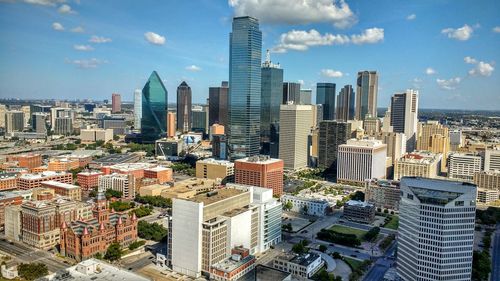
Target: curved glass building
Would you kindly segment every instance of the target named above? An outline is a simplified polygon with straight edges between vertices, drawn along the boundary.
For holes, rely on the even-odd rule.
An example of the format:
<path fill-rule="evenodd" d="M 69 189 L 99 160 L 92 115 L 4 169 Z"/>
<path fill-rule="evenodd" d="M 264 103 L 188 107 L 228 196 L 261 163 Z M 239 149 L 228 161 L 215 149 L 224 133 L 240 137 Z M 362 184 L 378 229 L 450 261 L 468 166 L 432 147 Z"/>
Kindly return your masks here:
<path fill-rule="evenodd" d="M 166 135 L 167 127 L 166 117 L 167 113 L 168 97 L 168 93 L 159 76 L 156 71 L 153 71 L 144 87 L 142 91 L 142 112 L 141 125 L 142 143 L 152 143 Z"/>

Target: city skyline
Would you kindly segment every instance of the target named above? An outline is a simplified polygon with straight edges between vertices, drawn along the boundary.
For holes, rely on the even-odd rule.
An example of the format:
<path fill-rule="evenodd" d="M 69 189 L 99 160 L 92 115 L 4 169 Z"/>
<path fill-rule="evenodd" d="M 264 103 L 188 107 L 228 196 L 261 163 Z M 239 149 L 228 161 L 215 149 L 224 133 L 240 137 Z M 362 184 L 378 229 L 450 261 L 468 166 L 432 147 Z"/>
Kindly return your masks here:
<path fill-rule="evenodd" d="M 500 28 L 496 18 L 500 3 L 487 0 L 471 7 L 466 1 L 440 1 L 429 4 L 413 2 L 404 4 L 383 2 L 376 5 L 357 1 L 339 1 L 334 7 L 331 1 L 321 1 L 319 5 L 324 10 L 318 11 L 308 1 L 301 15 L 293 14 L 295 2 L 286 11 L 264 0 L 259 7 L 248 1 L 173 3 L 148 3 L 158 5 L 157 9 L 140 9 L 145 5 L 125 1 L 119 6 L 91 1 L 47 1 L 0 1 L 1 58 L 4 63 L 0 67 L 0 97 L 83 99 L 102 99 L 118 92 L 124 101 L 132 101 L 134 90 L 143 86 L 149 73 L 155 69 L 163 79 L 171 100 L 175 99 L 175 89 L 182 80 L 186 80 L 193 88 L 193 103 L 203 102 L 208 96 L 208 87 L 220 85 L 220 81 L 227 81 L 229 73 L 229 35 L 232 16 L 249 15 L 259 19 L 263 33 L 263 51 L 271 49 L 273 62 L 279 62 L 284 70 L 284 82 L 303 82 L 303 88 L 314 88 L 317 82 L 337 83 L 337 90 L 347 84 L 355 85 L 357 71 L 376 70 L 379 75 L 378 108 L 388 107 L 391 96 L 410 88 L 419 89 L 421 108 L 470 109 L 496 109 L 500 79 L 494 68 L 500 56 L 495 47 L 500 41 Z M 197 21 L 182 21 L 182 28 L 177 27 L 182 11 L 165 18 L 160 14 L 175 6 L 175 10 L 188 11 Z M 28 20 L 18 21 L 20 14 Z M 104 16 L 111 11 L 114 17 Z"/>

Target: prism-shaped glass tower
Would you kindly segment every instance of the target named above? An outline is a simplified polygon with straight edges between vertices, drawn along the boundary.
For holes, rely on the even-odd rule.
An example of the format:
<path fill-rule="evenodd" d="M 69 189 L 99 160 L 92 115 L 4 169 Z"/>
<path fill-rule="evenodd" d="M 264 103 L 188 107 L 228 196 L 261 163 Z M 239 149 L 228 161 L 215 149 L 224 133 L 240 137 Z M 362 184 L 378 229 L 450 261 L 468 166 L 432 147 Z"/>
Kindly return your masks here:
<path fill-rule="evenodd" d="M 167 124 L 166 120 L 168 100 L 168 93 L 165 87 L 156 71 L 153 71 L 144 87 L 142 91 L 142 112 L 141 125 L 142 143 L 154 143 L 156 140 L 165 136 L 167 129 Z"/>

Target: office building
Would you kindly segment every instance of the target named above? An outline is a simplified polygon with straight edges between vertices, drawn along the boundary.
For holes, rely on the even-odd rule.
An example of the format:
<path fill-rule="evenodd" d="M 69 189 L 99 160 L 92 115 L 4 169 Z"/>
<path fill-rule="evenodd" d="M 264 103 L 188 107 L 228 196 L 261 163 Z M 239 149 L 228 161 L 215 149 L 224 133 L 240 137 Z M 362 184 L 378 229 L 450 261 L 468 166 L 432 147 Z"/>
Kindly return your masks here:
<path fill-rule="evenodd" d="M 168 100 L 168 93 L 161 79 L 158 75 L 156 71 L 153 71 L 142 91 L 142 109 L 141 128 L 142 142 L 147 143 L 153 143 L 165 135 L 167 131 L 166 119 Z"/>
<path fill-rule="evenodd" d="M 140 89 L 136 89 L 134 92 L 134 129 L 139 130 L 141 129 L 142 108 L 142 93 Z"/>
<path fill-rule="evenodd" d="M 72 112 L 69 108 L 53 107 L 51 108 L 50 109 L 50 120 L 51 130 L 54 131 L 55 129 L 56 122 L 56 118 L 61 117 L 74 117 L 74 112 Z"/>
<path fill-rule="evenodd" d="M 276 269 L 291 273 L 297 280 L 308 280 L 324 266 L 324 262 L 320 255 L 315 253 L 305 253 L 297 255 L 292 253 L 279 255 L 273 262 L 273 267 Z"/>
<path fill-rule="evenodd" d="M 218 160 L 211 158 L 199 160 L 196 163 L 196 178 L 221 179 L 225 179 L 231 181 L 234 175 L 234 163 L 224 160 Z"/>
<path fill-rule="evenodd" d="M 31 123 L 32 128 L 36 133 L 45 134 L 47 133 L 47 127 L 46 123 L 47 117 L 48 117 L 46 113 L 41 113 L 37 112 L 39 113 L 34 113 L 32 114 Z"/>
<path fill-rule="evenodd" d="M 81 187 L 76 185 L 58 182 L 56 181 L 45 181 L 40 184 L 44 188 L 48 188 L 54 190 L 54 193 L 61 196 L 67 197 L 72 200 L 75 201 L 81 201 L 82 197 Z"/>
<path fill-rule="evenodd" d="M 234 163 L 235 183 L 268 188 L 273 190 L 273 195 L 278 196 L 283 193 L 283 170 L 284 164 L 283 160 L 270 158 L 267 156 L 259 155 L 237 160 Z"/>
<path fill-rule="evenodd" d="M 182 139 L 160 139 L 155 142 L 155 155 L 158 157 L 164 157 L 168 159 L 168 158 L 173 157 L 175 158 L 180 156 L 180 154 L 183 150 L 184 143 L 183 143 Z"/>
<path fill-rule="evenodd" d="M 22 132 L 24 128 L 24 113 L 21 111 L 6 111 L 5 116 L 5 132 L 8 133 L 18 132 Z"/>
<path fill-rule="evenodd" d="M 101 128 L 106 129 L 112 129 L 114 135 L 122 135 L 126 134 L 127 130 L 127 123 L 124 117 L 106 116 L 102 117 L 104 118 L 99 119 L 99 124 Z"/>
<path fill-rule="evenodd" d="M 273 246 L 281 242 L 282 238 L 281 232 L 282 210 L 282 203 L 275 198 L 274 198 L 272 189 L 267 188 L 253 187 L 253 198 L 252 205 L 257 207 L 257 211 L 259 215 L 259 225 L 258 244 L 256 252 L 262 253 L 268 250 Z"/>
<path fill-rule="evenodd" d="M 57 117 L 56 119 L 55 117 L 55 122 L 54 133 L 57 135 L 69 135 L 73 133 L 73 119 L 70 117 Z"/>
<path fill-rule="evenodd" d="M 246 16 L 244 17 L 234 17 L 231 31 L 230 38 L 229 89 L 229 126 L 227 126 L 227 131 L 230 155 L 230 159 L 237 159 L 259 154 L 260 146 L 260 121 L 261 99 L 261 62 L 262 34 L 259 28 L 259 24 L 257 19 Z"/>
<path fill-rule="evenodd" d="M 92 113 L 96 107 L 96 104 L 94 103 L 85 103 L 83 106 L 83 107 L 86 112 Z M 33 111 L 33 106 L 32 109 L 32 113 L 35 112 L 44 112 L 42 111 Z M 50 112 L 50 108 L 49 110 L 46 112 Z"/>
<path fill-rule="evenodd" d="M 452 181 L 411 177 L 404 177 L 400 183 L 401 191 L 400 214 L 399 218 L 397 268 L 399 276 L 404 280 L 471 280 L 474 237 L 476 202 L 476 185 Z"/>
<path fill-rule="evenodd" d="M 393 132 L 393 129 L 391 125 L 390 126 L 391 118 L 391 113 L 390 108 L 389 106 L 385 113 L 383 118 L 382 119 L 382 132 L 385 133 Z M 419 130 L 416 131 L 419 132 Z"/>
<path fill-rule="evenodd" d="M 378 82 L 378 75 L 376 71 L 359 71 L 357 77 L 356 101 L 355 118 L 358 120 L 364 120 L 367 115 L 374 117 L 377 117 L 377 104 Z"/>
<path fill-rule="evenodd" d="M 440 168 L 442 159 L 442 155 L 426 151 L 415 151 L 415 152 L 406 154 L 400 158 L 395 160 L 394 167 L 394 180 L 399 180 L 403 177 L 415 177 L 436 178 L 440 173 Z"/>
<path fill-rule="evenodd" d="M 5 238 L 11 241 L 20 242 L 22 238 L 22 216 L 20 203 L 19 205 L 16 204 L 5 207 L 4 226 Z"/>
<path fill-rule="evenodd" d="M 172 112 L 168 112 L 167 117 L 167 138 L 174 138 L 176 135 L 176 127 L 177 129 L 176 122 L 176 114 L 175 114 Z"/>
<path fill-rule="evenodd" d="M 112 96 L 112 113 L 117 113 L 121 112 L 121 95 L 116 93 L 113 93 Z"/>
<path fill-rule="evenodd" d="M 365 202 L 357 200 L 349 200 L 344 204 L 343 209 L 343 213 L 342 217 L 348 220 L 357 222 L 362 223 L 366 223 L 371 224 L 375 219 L 375 214 L 376 210 L 375 205 Z"/>
<path fill-rule="evenodd" d="M 5 127 L 5 120 L 7 109 L 6 105 L 2 104 L 0 104 L 0 127 L 6 128 Z"/>
<path fill-rule="evenodd" d="M 34 168 L 38 167 L 42 165 L 42 155 L 38 154 L 30 153 L 26 154 L 22 154 L 18 155 L 7 156 L 7 161 L 17 161 L 17 166 L 22 168 L 26 168 L 30 170 Z"/>
<path fill-rule="evenodd" d="M 17 189 L 17 173 L 7 173 L 3 172 L 1 173 L 0 174 L 0 191 L 10 190 Z"/>
<path fill-rule="evenodd" d="M 103 173 L 99 171 L 84 171 L 77 174 L 77 182 L 80 187 L 85 191 L 89 191 L 94 188 L 99 186 L 98 185 L 98 180 L 99 176 L 103 175 Z"/>
<path fill-rule="evenodd" d="M 225 127 L 222 125 L 220 125 L 216 123 L 210 126 L 210 139 L 212 139 L 212 135 L 224 135 L 225 133 Z"/>
<path fill-rule="evenodd" d="M 321 104 L 323 109 L 323 120 L 335 120 L 335 115 L 336 83 L 317 83 L 316 88 L 316 104 Z"/>
<path fill-rule="evenodd" d="M 320 104 L 314 104 L 316 105 L 312 105 L 313 115 L 313 122 L 312 127 L 315 128 L 319 128 L 320 123 L 323 121 L 323 106 Z"/>
<path fill-rule="evenodd" d="M 487 149 L 485 150 L 484 163 L 484 171 L 500 171 L 500 149 L 496 148 L 498 149 Z"/>
<path fill-rule="evenodd" d="M 390 165 L 393 166 L 397 159 L 400 159 L 406 152 L 406 137 L 404 133 L 383 132 L 381 136 L 382 142 L 387 145 L 387 155 L 390 159 Z"/>
<path fill-rule="evenodd" d="M 49 160 L 47 168 L 48 171 L 61 172 L 69 171 L 74 169 L 78 169 L 80 167 L 80 163 L 78 159 L 73 158 L 61 157 L 56 157 L 58 158 L 53 158 Z"/>
<path fill-rule="evenodd" d="M 220 87 L 209 87 L 209 125 L 212 125 L 216 123 L 226 126 L 228 125 L 228 96 L 229 86 L 227 81 L 223 81 Z"/>
<path fill-rule="evenodd" d="M 345 85 L 340 91 L 337 98 L 337 102 L 336 119 L 344 122 L 349 120 L 353 120 L 355 117 L 355 94 L 352 88 L 352 85 Z"/>
<path fill-rule="evenodd" d="M 72 184 L 73 179 L 71 173 L 61 172 L 46 171 L 41 173 L 31 174 L 23 174 L 19 176 L 17 185 L 19 189 L 23 190 L 27 190 L 35 188 L 41 187 L 41 182 L 48 181 L 56 181 L 69 184 Z"/>
<path fill-rule="evenodd" d="M 483 172 L 476 172 L 474 175 L 473 180 L 474 184 L 476 184 L 478 188 L 483 189 L 496 190 L 500 192 L 500 171 L 485 171 Z"/>
<path fill-rule="evenodd" d="M 344 122 L 327 120 L 329 121 L 321 121 L 319 128 L 318 144 L 319 142 L 318 151 L 318 166 L 324 169 L 331 169 L 336 170 L 337 158 L 338 150 L 338 146 L 346 143 L 348 139 L 350 139 L 351 124 Z"/>
<path fill-rule="evenodd" d="M 387 146 L 378 140 L 368 139 L 356 140 L 358 139 L 349 139 L 346 144 L 342 144 L 338 146 L 337 175 L 337 182 L 359 185 L 364 185 L 366 179 L 378 178 L 382 179 L 386 177 L 386 154 Z"/>
<path fill-rule="evenodd" d="M 312 103 L 312 89 L 301 89 L 300 92 L 298 104 L 307 105 L 311 105 Z"/>
<path fill-rule="evenodd" d="M 98 181 L 98 185 L 99 189 L 104 191 L 110 189 L 116 191 L 122 192 L 122 198 L 127 199 L 135 199 L 135 178 L 133 174 L 122 174 L 114 173 L 112 174 L 99 176 Z"/>
<path fill-rule="evenodd" d="M 249 254 L 249 250 L 245 248 L 241 247 L 237 247 L 231 250 L 231 256 L 211 266 L 210 273 L 210 280 L 221 281 L 229 281 L 245 279 L 245 275 L 252 271 L 255 267 L 255 262 L 256 260 L 254 256 Z"/>
<path fill-rule="evenodd" d="M 480 203 L 485 204 L 487 205 L 496 201 L 498 201 L 499 197 L 499 192 L 498 190 L 486 189 L 478 188 L 477 191 L 477 201 Z"/>
<path fill-rule="evenodd" d="M 261 81 L 261 127 L 260 131 L 261 135 L 261 154 L 271 155 L 271 146 L 273 146 L 273 150 L 277 152 L 278 140 L 279 142 L 278 136 L 280 112 L 280 106 L 282 102 L 283 90 L 283 69 L 280 68 L 279 64 L 271 63 L 269 49 L 267 52 L 266 61 L 262 64 L 261 73 L 262 76 Z"/>
<path fill-rule="evenodd" d="M 373 205 L 377 208 L 395 210 L 395 211 L 399 210 L 400 190 L 399 181 L 388 180 L 380 179 L 367 179 L 365 183 L 365 201 Z"/>
<path fill-rule="evenodd" d="M 289 104 L 280 106 L 280 127 L 279 150 L 279 158 L 283 160 L 285 169 L 293 170 L 307 167 L 308 161 L 308 137 L 312 128 L 312 105 L 301 105 Z"/>
<path fill-rule="evenodd" d="M 292 195 L 286 194 L 280 197 L 283 204 L 291 203 L 292 208 L 289 211 L 297 213 L 309 215 L 314 216 L 319 216 L 321 217 L 326 215 L 329 207 L 329 203 L 325 200 L 311 198 L 305 197 L 298 195 Z"/>
<path fill-rule="evenodd" d="M 5 228 L 6 216 L 7 218 L 10 214 L 7 212 L 7 208 L 9 208 L 9 206 L 19 206 L 21 205 L 23 201 L 23 197 L 17 192 L 1 192 L 0 195 L 0 227 Z"/>
<path fill-rule="evenodd" d="M 227 146 L 227 139 L 225 135 L 212 135 L 212 157 L 216 158 L 217 159 L 226 160 L 228 155 Z"/>
<path fill-rule="evenodd" d="M 366 136 L 375 137 L 379 136 L 380 128 L 381 127 L 379 119 L 375 117 L 367 116 L 363 122 L 363 128 L 365 137 Z"/>
<path fill-rule="evenodd" d="M 288 103 L 296 104 L 300 104 L 300 91 L 301 85 L 300 83 L 288 82 L 284 82 L 283 85 L 283 95 L 282 104 L 290 104 Z"/>
<path fill-rule="evenodd" d="M 392 126 L 393 132 L 400 133 L 404 133 L 406 137 L 406 151 L 411 152 L 415 150 L 417 141 L 416 139 L 418 120 L 418 91 L 410 89 L 403 93 L 397 93 L 392 96 L 391 101 L 391 114 L 390 125 Z"/>
<path fill-rule="evenodd" d="M 418 136 L 417 145 L 417 150 L 435 150 L 438 148 L 432 148 L 431 137 L 434 135 L 440 135 L 444 137 L 449 137 L 449 129 L 436 121 L 427 121 L 427 122 L 419 124 Z M 442 153 L 444 152 L 439 152 Z"/>
<path fill-rule="evenodd" d="M 159 184 L 163 184 L 169 182 L 173 182 L 173 170 L 170 168 L 159 166 L 155 166 L 157 167 L 145 168 L 144 171 L 144 178 L 151 179 L 156 179 Z"/>
<path fill-rule="evenodd" d="M 458 151 L 459 148 L 463 147 L 465 139 L 465 135 L 463 135 L 461 130 L 457 129 L 453 130 L 450 130 L 449 132 L 450 146 L 450 150 L 453 151 Z"/>
<path fill-rule="evenodd" d="M 205 105 L 201 107 L 197 107 L 192 109 L 192 126 L 191 131 L 196 132 L 202 133 L 204 136 L 208 135 L 209 126 L 208 124 L 209 114 L 208 109 Z"/>
<path fill-rule="evenodd" d="M 87 128 L 89 129 L 80 129 L 80 138 L 81 142 L 85 144 L 88 143 L 93 143 L 97 141 L 102 141 L 105 143 L 111 140 L 113 140 L 113 129 L 91 128 Z"/>
<path fill-rule="evenodd" d="M 192 98 L 192 94 L 190 86 L 184 81 L 177 87 L 177 119 L 176 117 L 177 123 L 177 130 L 183 133 L 190 131 L 191 127 L 191 118 Z"/>
<path fill-rule="evenodd" d="M 481 156 L 476 154 L 466 153 L 453 153 L 449 155 L 448 162 L 448 177 L 454 179 L 458 179 L 471 182 L 473 181 L 474 174 L 481 171 L 483 166 L 483 160 Z"/>

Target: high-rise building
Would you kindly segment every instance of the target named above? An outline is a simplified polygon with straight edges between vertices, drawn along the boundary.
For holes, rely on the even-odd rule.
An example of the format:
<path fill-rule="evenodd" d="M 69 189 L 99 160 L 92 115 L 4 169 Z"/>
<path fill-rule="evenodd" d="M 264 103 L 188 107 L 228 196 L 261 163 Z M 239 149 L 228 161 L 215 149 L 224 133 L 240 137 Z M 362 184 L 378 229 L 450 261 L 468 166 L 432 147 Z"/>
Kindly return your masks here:
<path fill-rule="evenodd" d="M 356 105 L 355 118 L 358 120 L 364 120 L 368 114 L 373 117 L 377 117 L 377 104 L 378 82 L 378 76 L 376 71 L 360 71 L 357 76 Z"/>
<path fill-rule="evenodd" d="M 406 150 L 406 138 L 403 133 L 383 132 L 380 139 L 381 139 L 383 143 L 387 145 L 387 157 L 390 159 L 389 164 L 390 171 L 389 169 L 387 176 L 392 175 L 392 168 L 396 160 L 401 158 L 405 154 Z"/>
<path fill-rule="evenodd" d="M 476 154 L 468 153 L 451 153 L 448 158 L 448 178 L 458 179 L 471 182 L 473 181 L 474 174 L 481 171 L 483 166 L 483 160 L 481 156 Z"/>
<path fill-rule="evenodd" d="M 285 169 L 293 170 L 307 167 L 308 161 L 308 137 L 311 132 L 312 126 L 312 105 L 301 105 L 289 104 L 287 105 L 281 105 L 280 112 L 279 158 L 283 160 Z"/>
<path fill-rule="evenodd" d="M 6 105 L 2 104 L 0 104 L 0 127 L 6 128 L 5 127 L 5 120 L 7 109 Z"/>
<path fill-rule="evenodd" d="M 416 137 L 418 121 L 418 91 L 412 90 L 410 89 L 403 93 L 397 93 L 391 97 L 391 125 L 393 129 L 393 132 L 400 133 L 404 133 L 406 137 L 407 142 L 406 147 L 407 152 L 411 152 L 415 150 L 417 141 Z"/>
<path fill-rule="evenodd" d="M 229 75 L 229 125 L 227 128 L 230 155 L 232 159 L 237 159 L 259 154 L 260 142 L 260 121 L 261 99 L 261 62 L 262 34 L 259 28 L 259 24 L 257 19 L 246 16 L 244 17 L 237 17 L 233 18 L 232 31 L 230 34 L 230 52 Z"/>
<path fill-rule="evenodd" d="M 5 114 L 5 132 L 8 133 L 19 132 L 23 131 L 24 125 L 24 113 L 21 111 L 7 111 Z"/>
<path fill-rule="evenodd" d="M 140 89 L 136 89 L 134 92 L 134 129 L 139 130 L 141 129 L 142 106 L 142 93 Z"/>
<path fill-rule="evenodd" d="M 135 188 L 135 178 L 133 174 L 124 174 L 114 173 L 112 174 L 99 176 L 98 180 L 98 184 L 99 190 L 107 191 L 108 189 L 112 190 L 117 191 L 122 193 L 122 198 L 127 199 L 134 199 L 136 191 Z"/>
<path fill-rule="evenodd" d="M 42 113 L 38 112 L 32 114 L 31 123 L 33 130 L 38 133 L 45 134 L 47 133 L 47 127 L 46 123 L 47 115 L 46 113 Z"/>
<path fill-rule="evenodd" d="M 212 156 L 217 159 L 223 159 L 223 160 L 227 159 L 227 139 L 225 135 L 215 134 L 216 135 L 212 135 Z"/>
<path fill-rule="evenodd" d="M 266 55 L 266 61 L 262 64 L 261 75 L 262 75 L 261 82 L 262 83 L 261 90 L 261 126 L 260 130 L 261 136 L 261 153 L 267 155 L 271 154 L 271 146 L 276 146 L 278 145 L 278 136 L 279 122 L 280 106 L 282 102 L 283 90 L 283 69 L 280 68 L 279 64 L 273 64 L 270 59 L 269 49 Z M 272 150 L 277 151 L 276 147 Z"/>
<path fill-rule="evenodd" d="M 220 87 L 209 87 L 209 125 L 212 125 L 216 123 L 226 126 L 228 125 L 228 95 L 229 87 L 227 81 L 223 81 Z"/>
<path fill-rule="evenodd" d="M 374 117 L 369 117 L 367 116 L 363 122 L 363 126 L 364 134 L 367 136 L 375 137 L 379 135 L 380 129 L 380 121 L 378 118 Z"/>
<path fill-rule="evenodd" d="M 400 217 L 398 233 L 398 247 L 397 268 L 399 276 L 405 281 L 430 280 L 471 280 L 474 237 L 476 202 L 476 185 L 454 181 L 409 177 L 404 177 L 400 183 L 401 192 L 400 211 Z"/>
<path fill-rule="evenodd" d="M 153 143 L 158 139 L 164 136 L 167 130 L 166 119 L 168 99 L 168 93 L 156 71 L 153 71 L 142 91 L 142 110 L 141 127 L 142 141 L 145 143 Z"/>
<path fill-rule="evenodd" d="M 209 127 L 208 123 L 209 115 L 208 109 L 206 106 L 196 107 L 191 112 L 192 117 L 192 121 L 191 130 L 194 132 L 200 132 L 206 135 L 208 134 Z"/>
<path fill-rule="evenodd" d="M 112 113 L 116 113 L 121 112 L 121 95 L 116 93 L 113 93 L 112 96 Z"/>
<path fill-rule="evenodd" d="M 318 128 L 320 124 L 323 120 L 323 105 L 321 104 L 316 104 L 311 106 L 313 106 L 313 128 Z"/>
<path fill-rule="evenodd" d="M 312 103 L 312 89 L 302 89 L 301 88 L 300 93 L 298 104 L 307 105 L 311 105 Z"/>
<path fill-rule="evenodd" d="M 321 104 L 323 108 L 323 120 L 335 120 L 335 109 L 336 83 L 317 83 L 316 88 L 316 104 Z"/>
<path fill-rule="evenodd" d="M 282 104 L 286 104 L 291 103 L 296 104 L 300 104 L 300 89 L 301 85 L 300 83 L 290 82 L 284 82 L 283 85 L 283 95 Z"/>
<path fill-rule="evenodd" d="M 464 138 L 465 136 L 463 135 L 461 130 L 457 129 L 455 130 L 453 130 L 449 131 L 450 149 L 452 151 L 457 151 L 459 148 L 463 146 Z"/>
<path fill-rule="evenodd" d="M 428 121 L 425 123 L 420 123 L 419 126 L 417 142 L 417 150 L 431 150 L 431 136 L 438 134 L 446 137 L 449 136 L 449 129 L 441 124 L 437 121 Z"/>
<path fill-rule="evenodd" d="M 168 112 L 167 117 L 167 138 L 171 138 L 175 137 L 176 131 L 176 114 L 175 114 L 172 112 Z"/>
<path fill-rule="evenodd" d="M 355 139 L 349 139 L 346 144 L 342 144 L 338 146 L 337 175 L 337 182 L 342 183 L 348 183 L 358 185 L 364 185 L 366 179 L 370 179 L 374 178 L 383 179 L 386 177 L 386 152 L 387 146 L 378 140 L 368 139 L 363 139 L 359 140 Z"/>
<path fill-rule="evenodd" d="M 31 116 L 31 107 L 26 105 L 25 106 L 21 106 L 20 111 L 22 111 L 24 114 L 24 127 L 28 127 Z"/>
<path fill-rule="evenodd" d="M 440 173 L 440 167 L 442 159 L 442 155 L 426 151 L 414 151 L 414 152 L 406 154 L 400 158 L 397 158 L 394 163 L 394 180 L 399 180 L 403 177 L 408 177 L 412 176 L 430 178 L 436 178 Z"/>
<path fill-rule="evenodd" d="M 391 125 L 391 113 L 390 108 L 389 106 L 385 113 L 383 118 L 382 119 L 382 132 L 387 133 L 389 132 L 393 132 L 393 129 Z"/>
<path fill-rule="evenodd" d="M 337 102 L 336 119 L 342 121 L 354 120 L 355 114 L 355 94 L 352 88 L 352 85 L 345 85 L 340 91 L 337 97 Z"/>
<path fill-rule="evenodd" d="M 350 124 L 345 122 L 328 120 L 320 122 L 319 131 L 318 162 L 318 166 L 325 169 L 329 169 L 336 170 L 338 147 L 339 145 L 344 144 L 350 139 L 351 131 Z"/>
<path fill-rule="evenodd" d="M 267 156 L 252 156 L 252 157 L 236 160 L 234 164 L 235 182 L 241 184 L 256 186 L 272 189 L 274 196 L 279 196 L 283 194 L 283 169 L 284 165 L 283 160 L 270 158 Z"/>
<path fill-rule="evenodd" d="M 191 118 L 192 98 L 192 94 L 190 86 L 184 81 L 177 87 L 177 130 L 183 133 L 188 132 L 191 128 Z"/>
<path fill-rule="evenodd" d="M 485 153 L 484 164 L 484 171 L 500 171 L 500 149 L 486 149 Z"/>
<path fill-rule="evenodd" d="M 65 117 L 57 117 L 55 120 L 55 124 L 54 133 L 57 135 L 68 135 L 73 133 L 73 120 L 71 117 L 67 116 Z"/>

